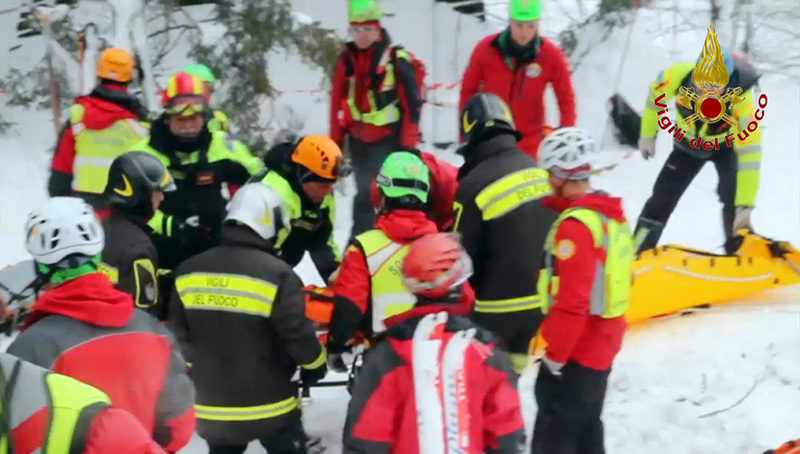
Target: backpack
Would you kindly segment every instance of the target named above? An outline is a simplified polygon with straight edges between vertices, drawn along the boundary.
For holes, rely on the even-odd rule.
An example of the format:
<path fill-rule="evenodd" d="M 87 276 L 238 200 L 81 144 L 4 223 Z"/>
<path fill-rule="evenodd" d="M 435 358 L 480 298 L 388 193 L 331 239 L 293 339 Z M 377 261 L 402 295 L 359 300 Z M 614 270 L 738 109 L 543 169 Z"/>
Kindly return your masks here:
<path fill-rule="evenodd" d="M 638 143 L 641 119 L 640 114 L 633 109 L 620 94 L 614 94 L 609 98 L 608 102 L 610 106 L 610 116 L 616 129 L 615 134 L 618 140 L 621 144 L 630 146 L 636 148 Z"/>
<path fill-rule="evenodd" d="M 391 57 L 395 67 L 397 62 L 397 51 L 403 49 L 410 57 L 410 63 L 414 71 L 415 79 L 417 87 L 418 101 L 420 107 L 427 99 L 426 87 L 424 82 L 427 72 L 424 61 L 415 56 L 412 52 L 398 45 L 392 47 L 392 53 Z"/>

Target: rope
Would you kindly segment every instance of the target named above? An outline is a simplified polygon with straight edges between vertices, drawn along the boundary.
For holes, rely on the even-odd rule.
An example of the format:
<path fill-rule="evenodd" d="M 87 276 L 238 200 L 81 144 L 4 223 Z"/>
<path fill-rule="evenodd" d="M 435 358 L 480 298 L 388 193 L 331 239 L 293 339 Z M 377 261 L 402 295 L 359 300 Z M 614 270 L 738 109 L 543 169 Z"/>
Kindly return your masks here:
<path fill-rule="evenodd" d="M 620 60 L 618 66 L 618 71 L 615 79 L 614 88 L 615 95 L 619 90 L 621 82 L 624 66 L 630 46 L 631 39 L 636 20 L 641 3 L 640 0 L 636 0 L 634 3 L 634 11 L 632 21 L 631 21 L 623 50 L 620 56 Z M 611 121 L 610 115 L 606 115 L 606 121 L 601 140 L 600 147 L 601 151 L 604 147 L 605 141 L 608 134 Z M 629 152 L 625 155 L 625 159 L 629 157 L 631 153 Z"/>

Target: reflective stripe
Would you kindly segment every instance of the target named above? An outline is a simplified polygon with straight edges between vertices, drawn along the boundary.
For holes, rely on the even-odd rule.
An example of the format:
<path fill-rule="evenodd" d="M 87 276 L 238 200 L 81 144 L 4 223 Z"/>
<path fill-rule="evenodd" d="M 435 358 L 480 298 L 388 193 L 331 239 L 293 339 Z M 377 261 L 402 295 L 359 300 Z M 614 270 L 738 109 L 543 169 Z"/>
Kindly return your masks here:
<path fill-rule="evenodd" d="M 272 304 L 277 292 L 277 287 L 270 282 L 243 275 L 220 273 L 190 273 L 176 279 L 175 285 L 182 302 L 187 310 L 213 310 L 242 313 L 267 317 L 271 316 Z"/>
<path fill-rule="evenodd" d="M 383 264 L 399 250 L 404 246 L 402 244 L 391 242 L 366 258 L 367 265 L 370 275 L 374 275 Z"/>
<path fill-rule="evenodd" d="M 760 161 L 754 161 L 752 162 L 740 162 L 738 166 L 738 170 L 740 171 L 745 170 L 759 170 L 760 168 Z"/>
<path fill-rule="evenodd" d="M 85 127 L 86 128 L 83 122 L 79 122 L 71 125 L 73 135 L 77 135 L 84 131 Z"/>
<path fill-rule="evenodd" d="M 477 312 L 492 313 L 500 313 L 521 311 L 538 308 L 542 306 L 542 301 L 537 294 L 520 297 L 494 300 L 475 300 L 474 310 Z"/>
<path fill-rule="evenodd" d="M 300 365 L 303 369 L 313 369 L 317 368 L 321 366 L 325 363 L 327 356 L 327 350 L 325 346 L 321 344 L 321 351 L 317 358 L 313 361 L 309 363 Z"/>
<path fill-rule="evenodd" d="M 373 310 L 379 312 L 381 319 L 385 319 L 392 316 L 409 310 L 414 304 L 416 300 L 413 295 L 407 292 L 402 293 L 385 293 L 376 295 L 372 297 L 373 306 Z"/>
<path fill-rule="evenodd" d="M 279 402 L 255 406 L 241 407 L 232 407 L 210 406 L 197 404 L 194 406 L 197 419 L 220 421 L 247 421 L 272 418 L 277 417 L 290 412 L 299 407 L 299 402 L 297 398 L 293 396 Z"/>
<path fill-rule="evenodd" d="M 497 218 L 513 210 L 523 204 L 540 198 L 552 192 L 548 180 L 547 173 L 544 169 L 532 168 L 527 168 L 498 179 L 479 192 L 475 199 L 475 203 L 482 213 L 482 220 L 489 220 Z"/>
<path fill-rule="evenodd" d="M 94 166 L 109 167 L 115 158 L 116 157 L 105 157 L 95 156 L 77 155 L 74 161 L 74 165 L 79 166 Z"/>
<path fill-rule="evenodd" d="M 741 147 L 735 148 L 735 151 L 738 156 L 741 157 L 748 155 L 756 154 L 762 152 L 760 143 L 753 145 L 748 145 Z"/>

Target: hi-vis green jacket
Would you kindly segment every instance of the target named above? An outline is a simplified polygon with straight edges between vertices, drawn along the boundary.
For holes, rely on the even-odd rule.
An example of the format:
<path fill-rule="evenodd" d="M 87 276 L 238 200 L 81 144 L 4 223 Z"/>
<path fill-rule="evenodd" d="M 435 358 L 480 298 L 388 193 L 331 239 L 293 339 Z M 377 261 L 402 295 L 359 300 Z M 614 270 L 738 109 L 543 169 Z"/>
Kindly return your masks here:
<path fill-rule="evenodd" d="M 687 127 L 682 126 L 683 120 L 695 111 L 679 104 L 662 115 L 674 118 L 686 133 L 681 141 L 675 139 L 675 149 L 683 151 L 701 159 L 710 157 L 711 153 L 732 151 L 725 141 L 725 135 L 733 134 L 732 150 L 737 153 L 738 165 L 735 205 L 754 205 L 759 183 L 759 172 L 761 156 L 761 131 L 760 127 L 751 132 L 747 126 L 753 121 L 757 121 L 755 99 L 752 88 L 759 78 L 752 66 L 739 59 L 735 59 L 736 69 L 730 77 L 728 87 L 741 87 L 744 100 L 732 110 L 726 103 L 726 110 L 737 122 L 736 128 L 721 120 L 711 124 L 707 124 L 699 119 Z M 658 102 L 664 104 L 678 95 L 679 87 L 693 88 L 692 73 L 695 66 L 695 62 L 678 62 L 663 70 L 651 84 L 641 121 L 640 130 L 640 137 L 654 137 L 658 131 L 659 111 L 666 109 L 656 105 L 656 99 L 663 95 Z M 689 144 L 691 140 L 698 137 L 713 142 L 717 139 L 720 149 L 711 151 L 692 148 Z M 678 111 L 673 117 L 670 113 L 674 110 Z"/>

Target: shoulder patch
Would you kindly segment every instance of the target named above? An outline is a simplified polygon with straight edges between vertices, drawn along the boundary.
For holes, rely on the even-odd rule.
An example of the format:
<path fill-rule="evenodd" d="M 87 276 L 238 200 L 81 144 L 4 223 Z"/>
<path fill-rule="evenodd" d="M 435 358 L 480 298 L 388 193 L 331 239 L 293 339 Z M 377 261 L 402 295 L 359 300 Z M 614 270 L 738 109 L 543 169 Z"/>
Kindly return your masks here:
<path fill-rule="evenodd" d="M 573 241 L 568 239 L 563 239 L 558 242 L 555 248 L 555 255 L 561 260 L 566 260 L 573 256 L 575 251 L 575 245 Z"/>

